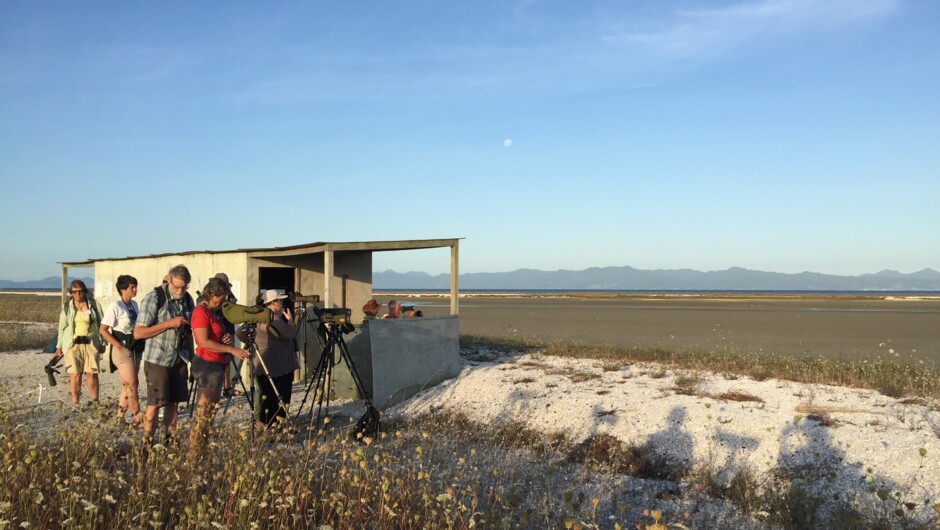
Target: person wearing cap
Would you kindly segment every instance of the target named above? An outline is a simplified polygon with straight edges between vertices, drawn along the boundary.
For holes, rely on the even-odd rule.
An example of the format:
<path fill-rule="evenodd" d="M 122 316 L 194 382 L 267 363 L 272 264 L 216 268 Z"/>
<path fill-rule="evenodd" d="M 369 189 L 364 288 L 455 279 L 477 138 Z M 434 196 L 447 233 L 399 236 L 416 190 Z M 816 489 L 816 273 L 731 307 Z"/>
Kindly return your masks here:
<path fill-rule="evenodd" d="M 381 306 L 375 299 L 371 299 L 363 306 L 362 310 L 364 314 L 364 321 L 371 319 L 378 318 L 378 313 L 381 308 Z"/>
<path fill-rule="evenodd" d="M 211 278 L 202 291 L 203 301 L 198 304 L 192 314 L 191 327 L 196 346 L 191 366 L 192 375 L 197 383 L 195 417 L 195 425 L 191 428 L 190 439 L 190 448 L 200 448 L 205 439 L 215 405 L 220 401 L 225 369 L 233 355 L 245 360 L 251 356 L 247 350 L 224 343 L 225 330 L 215 313 L 229 294 L 229 288 L 221 278 Z"/>
<path fill-rule="evenodd" d="M 269 324 L 258 324 L 255 342 L 258 349 L 258 356 L 252 360 L 259 396 L 255 403 L 258 429 L 266 429 L 287 416 L 287 410 L 278 402 L 278 394 L 285 405 L 290 403 L 293 381 L 294 371 L 299 369 L 299 363 L 295 352 L 294 343 L 296 332 L 290 309 L 283 305 L 287 295 L 281 294 L 275 289 L 268 289 L 261 294 L 258 301 L 274 315 Z M 238 336 L 244 342 L 248 337 L 239 332 Z"/>

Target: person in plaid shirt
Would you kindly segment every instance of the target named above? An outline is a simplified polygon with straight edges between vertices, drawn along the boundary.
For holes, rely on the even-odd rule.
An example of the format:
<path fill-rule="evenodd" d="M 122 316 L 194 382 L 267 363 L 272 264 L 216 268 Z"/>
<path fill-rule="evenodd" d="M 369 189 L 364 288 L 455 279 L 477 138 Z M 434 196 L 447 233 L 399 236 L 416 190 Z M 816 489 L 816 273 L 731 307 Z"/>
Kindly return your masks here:
<path fill-rule="evenodd" d="M 147 381 L 147 405 L 143 424 L 145 437 L 149 444 L 153 442 L 160 407 L 164 409 L 163 421 L 168 442 L 175 441 L 178 403 L 188 401 L 188 361 L 192 356 L 193 346 L 189 323 L 195 304 L 187 289 L 192 277 L 185 265 L 178 265 L 170 269 L 163 284 L 147 294 L 140 302 L 140 312 L 134 332 L 134 338 L 138 340 L 147 339 L 143 353 L 144 369 Z"/>

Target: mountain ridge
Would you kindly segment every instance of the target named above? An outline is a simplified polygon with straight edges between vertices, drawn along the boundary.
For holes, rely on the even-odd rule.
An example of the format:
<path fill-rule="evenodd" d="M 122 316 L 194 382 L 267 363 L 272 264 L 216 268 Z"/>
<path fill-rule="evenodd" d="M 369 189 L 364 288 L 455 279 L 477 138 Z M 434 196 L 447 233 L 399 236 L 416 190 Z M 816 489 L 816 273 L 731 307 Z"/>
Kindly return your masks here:
<path fill-rule="evenodd" d="M 628 290 L 754 290 L 795 291 L 940 291 L 940 272 L 927 268 L 908 274 L 886 269 L 877 273 L 854 276 L 841 276 L 806 271 L 798 273 L 781 273 L 752 270 L 738 267 L 706 272 L 690 269 L 660 269 L 646 270 L 625 266 L 592 267 L 577 271 L 561 269 L 554 271 L 526 269 L 497 273 L 467 273 L 459 275 L 459 284 L 462 289 L 497 289 Z M 381 289 L 449 289 L 450 279 L 448 274 L 431 275 L 421 272 L 400 273 L 390 270 L 373 272 L 373 288 Z"/>
<path fill-rule="evenodd" d="M 576 270 L 561 269 L 553 271 L 524 268 L 506 272 L 463 273 L 459 278 L 461 289 L 558 290 L 734 290 L 807 291 L 940 291 L 940 272 L 927 267 L 909 274 L 890 269 L 854 276 L 842 276 L 805 271 L 797 273 L 782 273 L 753 270 L 739 267 L 710 271 L 700 271 L 693 269 L 639 269 L 629 266 L 605 266 Z M 373 288 L 382 290 L 395 289 L 433 289 L 446 290 L 450 288 L 450 274 L 433 275 L 414 271 L 400 273 L 393 270 L 373 271 Z M 58 289 L 61 284 L 61 277 L 51 276 L 40 280 L 22 281 L 0 280 L 0 289 Z M 80 278 L 93 289 L 93 278 Z"/>

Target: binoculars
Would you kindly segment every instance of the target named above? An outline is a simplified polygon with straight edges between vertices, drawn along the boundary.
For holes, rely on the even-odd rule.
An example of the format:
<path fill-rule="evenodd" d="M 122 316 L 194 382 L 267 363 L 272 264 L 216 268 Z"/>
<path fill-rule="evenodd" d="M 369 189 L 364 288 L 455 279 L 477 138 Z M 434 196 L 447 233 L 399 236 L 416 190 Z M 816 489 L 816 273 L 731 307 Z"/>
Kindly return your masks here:
<path fill-rule="evenodd" d="M 56 356 L 51 359 L 49 363 L 44 366 L 44 370 L 47 375 L 49 384 L 51 386 L 56 386 L 57 384 L 56 375 L 60 373 L 57 369 L 59 362 L 62 358 L 62 356 Z"/>

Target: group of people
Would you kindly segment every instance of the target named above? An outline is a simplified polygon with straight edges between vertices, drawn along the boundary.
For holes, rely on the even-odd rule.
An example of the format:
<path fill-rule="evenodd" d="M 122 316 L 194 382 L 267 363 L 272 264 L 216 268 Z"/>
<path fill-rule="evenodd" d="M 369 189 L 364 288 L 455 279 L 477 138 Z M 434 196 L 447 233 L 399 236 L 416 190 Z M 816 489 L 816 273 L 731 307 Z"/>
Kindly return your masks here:
<path fill-rule="evenodd" d="M 388 309 L 387 313 L 379 318 L 378 314 L 382 306 L 374 299 L 370 299 L 362 308 L 363 313 L 366 320 L 375 318 L 388 319 L 422 317 L 423 313 L 419 310 L 415 311 L 413 308 L 403 312 L 401 304 L 395 300 L 390 300 L 387 305 Z"/>
<path fill-rule="evenodd" d="M 196 383 L 195 422 L 190 432 L 190 445 L 196 447 L 203 445 L 215 409 L 225 388 L 231 384 L 227 368 L 234 359 L 251 360 L 260 397 L 254 403 L 258 428 L 266 429 L 278 424 L 287 414 L 286 406 L 290 401 L 293 373 L 299 366 L 294 343 L 296 332 L 290 309 L 283 306 L 284 296 L 271 289 L 260 294 L 258 302 L 270 311 L 269 323 L 257 324 L 255 339 L 258 356 L 234 344 L 231 324 L 225 321 L 221 308 L 232 291 L 225 273 L 219 273 L 205 284 L 198 301 L 194 301 L 188 290 L 192 275 L 183 264 L 169 270 L 162 284 L 147 293 L 139 304 L 135 301 L 138 283 L 132 276 L 119 275 L 116 285 L 120 297 L 103 310 L 80 279 L 71 281 L 69 295 L 60 314 L 55 356 L 64 355 L 72 404 L 79 407 L 83 373 L 92 402 L 99 400 L 99 365 L 107 344 L 111 346 L 111 361 L 121 379 L 122 387 L 118 402 L 118 416 L 123 419 L 127 413 L 143 429 L 145 439 L 153 443 L 161 408 L 167 442 L 175 442 L 179 403 L 189 402 L 189 381 Z M 144 414 L 140 412 L 138 389 L 141 363 L 147 382 L 147 404 Z M 247 345 L 249 337 L 241 335 L 240 340 Z"/>

